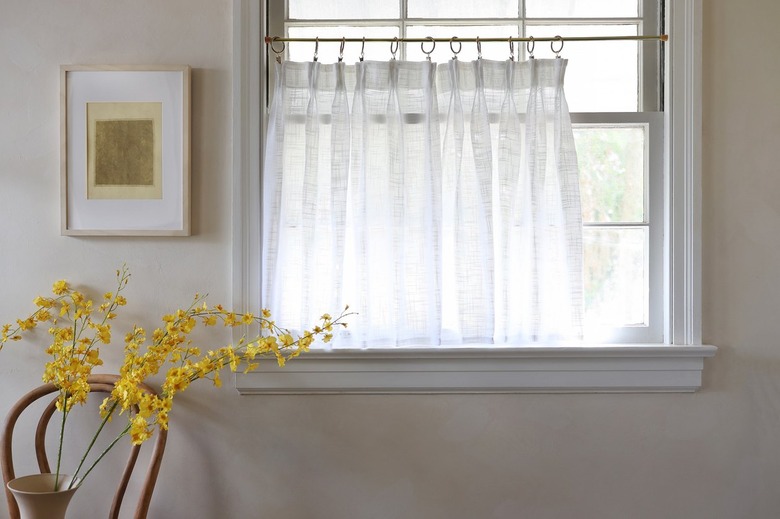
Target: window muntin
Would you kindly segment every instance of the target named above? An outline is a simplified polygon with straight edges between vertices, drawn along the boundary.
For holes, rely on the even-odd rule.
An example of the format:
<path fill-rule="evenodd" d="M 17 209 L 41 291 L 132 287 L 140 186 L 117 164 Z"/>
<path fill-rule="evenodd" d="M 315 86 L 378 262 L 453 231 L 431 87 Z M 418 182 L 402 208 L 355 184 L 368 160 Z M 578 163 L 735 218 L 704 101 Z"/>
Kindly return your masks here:
<path fill-rule="evenodd" d="M 647 134 L 648 128 L 646 124 L 612 126 L 606 125 L 588 125 L 580 124 L 575 127 L 574 131 L 580 175 L 580 188 L 583 219 L 586 223 L 609 223 L 622 222 L 647 223 L 646 190 L 647 178 L 646 173 L 648 157 Z"/>
<path fill-rule="evenodd" d="M 534 17 L 562 18 L 587 17 L 638 17 L 640 5 L 638 0 L 590 0 L 586 2 L 574 0 L 525 0 L 525 8 L 527 16 Z"/>
<path fill-rule="evenodd" d="M 476 2 L 472 0 L 407 0 L 407 10 L 409 18 L 427 18 L 431 19 L 444 18 L 462 18 L 466 19 L 483 18 L 516 18 L 518 14 L 518 7 L 517 2 L 510 2 L 503 0 L 488 0 Z"/>
<path fill-rule="evenodd" d="M 639 76 L 640 46 L 649 44 L 635 41 L 602 41 L 590 42 L 564 41 L 561 56 L 570 60 L 566 72 L 566 97 L 571 112 L 630 112 L 641 111 L 639 104 L 640 97 Z M 625 24 L 590 23 L 586 24 L 529 24 L 526 25 L 526 34 L 542 37 L 553 37 L 557 35 L 578 36 L 635 36 L 639 34 L 639 23 Z M 555 56 L 550 44 L 535 44 L 534 55 L 538 58 L 551 58 Z"/>
<path fill-rule="evenodd" d="M 360 20 L 396 18 L 400 16 L 400 7 L 397 1 L 383 1 L 373 2 L 362 0 L 289 0 L 286 4 L 290 19 L 311 20 L 328 20 L 345 19 Z M 281 8 L 282 1 L 276 0 L 270 0 L 270 8 Z"/>

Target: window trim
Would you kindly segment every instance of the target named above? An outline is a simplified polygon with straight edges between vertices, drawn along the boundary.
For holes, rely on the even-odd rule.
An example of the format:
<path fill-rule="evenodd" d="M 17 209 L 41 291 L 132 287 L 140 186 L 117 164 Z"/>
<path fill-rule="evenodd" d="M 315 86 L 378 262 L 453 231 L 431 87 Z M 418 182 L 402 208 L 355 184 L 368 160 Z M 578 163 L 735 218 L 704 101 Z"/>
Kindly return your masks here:
<path fill-rule="evenodd" d="M 700 389 L 704 359 L 713 356 L 718 348 L 701 344 L 701 64 L 702 0 L 681 0 L 667 3 L 667 71 L 665 124 L 667 128 L 665 186 L 667 194 L 665 245 L 670 252 L 664 266 L 669 285 L 665 301 L 668 335 L 667 344 L 589 345 L 578 347 L 538 347 L 475 349 L 471 348 L 366 350 L 342 350 L 308 353 L 281 370 L 263 364 L 256 372 L 234 376 L 237 390 L 242 394 L 306 393 L 486 393 L 553 392 L 690 392 Z M 265 17 L 265 0 L 234 0 L 233 115 L 233 305 L 238 308 L 260 307 L 260 284 L 257 266 L 260 262 L 260 180 L 262 152 L 254 143 L 261 142 L 261 100 L 265 98 L 267 84 L 262 75 L 268 55 L 261 38 Z"/>

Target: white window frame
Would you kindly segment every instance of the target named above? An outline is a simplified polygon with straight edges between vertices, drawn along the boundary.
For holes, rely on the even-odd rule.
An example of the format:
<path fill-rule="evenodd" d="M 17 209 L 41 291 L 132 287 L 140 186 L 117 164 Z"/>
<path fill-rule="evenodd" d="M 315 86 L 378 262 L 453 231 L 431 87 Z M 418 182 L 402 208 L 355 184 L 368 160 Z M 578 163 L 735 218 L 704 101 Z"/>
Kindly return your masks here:
<path fill-rule="evenodd" d="M 592 320 L 585 311 L 583 340 L 587 343 L 610 343 L 621 344 L 662 343 L 671 335 L 664 318 L 664 289 L 667 284 L 663 262 L 667 247 L 664 242 L 665 210 L 664 112 L 660 111 L 662 82 L 659 77 L 660 45 L 635 43 L 638 59 L 637 98 L 633 110 L 600 112 L 572 111 L 571 116 L 574 129 L 589 127 L 625 128 L 638 125 L 644 130 L 645 149 L 644 192 L 645 204 L 643 218 L 639 221 L 583 221 L 583 241 L 587 243 L 586 233 L 613 230 L 645 230 L 645 292 L 632 294 L 644 302 L 644 320 L 628 323 Z M 611 26 L 635 25 L 639 35 L 658 31 L 660 0 L 637 0 L 638 11 L 634 17 L 616 17 L 612 16 L 561 18 L 528 17 L 526 7 L 530 0 L 521 0 L 517 6 L 523 15 L 514 19 L 503 17 L 472 20 L 465 18 L 411 18 L 404 16 L 413 0 L 398 0 L 399 12 L 393 17 L 377 20 L 295 18 L 288 14 L 295 0 L 267 0 L 266 34 L 289 36 L 294 28 L 316 29 L 318 27 L 363 26 L 363 34 L 369 34 L 375 22 L 384 27 L 395 27 L 399 35 L 408 36 L 407 30 L 411 26 L 423 27 L 427 24 L 448 25 L 456 32 L 460 24 L 490 25 L 491 21 L 519 34 L 526 35 L 542 30 L 549 35 L 549 25 L 563 24 L 566 28 L 580 25 Z M 289 52 L 295 46 L 297 58 L 290 52 L 283 59 L 309 59 L 314 46 L 310 43 L 299 45 L 292 42 L 287 45 Z M 399 45 L 400 59 L 409 59 L 409 51 L 416 52 L 416 45 Z M 330 44 L 329 49 L 322 49 L 325 59 L 335 59 L 335 44 Z M 265 72 L 272 90 L 275 84 L 273 66 Z M 528 58 L 527 46 L 518 44 L 519 55 Z M 588 267 L 588 246 L 584 250 L 584 268 Z M 437 59 L 448 59 L 446 53 Z M 490 59 L 503 59 L 495 55 Z M 561 34 L 567 34 L 563 28 Z"/>
<path fill-rule="evenodd" d="M 664 266 L 669 284 L 664 298 L 667 338 L 664 344 L 603 344 L 572 347 L 544 347 L 452 348 L 369 350 L 338 350 L 307 353 L 281 370 L 267 362 L 253 373 L 235 375 L 236 388 L 242 394 L 351 393 L 511 393 L 534 392 L 692 392 L 701 388 L 704 359 L 713 356 L 718 348 L 701 343 L 701 40 L 702 0 L 676 0 L 667 4 L 666 33 L 670 35 L 666 53 L 665 116 L 665 188 L 666 246 L 669 252 Z M 262 37 L 265 15 L 264 0 L 234 0 L 233 132 L 233 305 L 238 308 L 260 307 L 260 182 L 262 158 L 262 107 L 266 92 L 264 77 L 266 54 Z"/>

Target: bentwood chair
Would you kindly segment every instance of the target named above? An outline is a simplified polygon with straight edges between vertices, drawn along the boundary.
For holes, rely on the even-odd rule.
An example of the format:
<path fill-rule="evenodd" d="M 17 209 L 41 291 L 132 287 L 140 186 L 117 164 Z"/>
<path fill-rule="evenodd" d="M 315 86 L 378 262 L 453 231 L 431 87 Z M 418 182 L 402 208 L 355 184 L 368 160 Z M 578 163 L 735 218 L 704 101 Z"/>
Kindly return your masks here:
<path fill-rule="evenodd" d="M 4 484 L 15 478 L 12 450 L 13 429 L 19 417 L 28 406 L 40 399 L 58 391 L 54 384 L 44 384 L 24 395 L 12 408 L 6 417 L 0 438 L 0 463 Z M 134 519 L 146 519 L 151 499 L 158 475 L 166 443 L 167 431 L 159 430 L 156 433 L 156 440 L 144 482 L 141 487 Z M 55 411 L 56 398 L 54 398 L 44 410 L 36 428 L 35 439 L 36 458 L 41 473 L 51 473 L 44 443 L 47 428 L 50 420 Z M 112 519 L 118 519 L 122 502 L 140 450 L 140 446 L 132 446 L 125 469 L 117 487 L 108 517 Z M 102 375 L 93 375 L 88 378 L 91 392 L 110 393 L 119 377 L 115 375 Z M 12 494 L 4 485 L 11 519 L 20 519 L 19 508 Z M 155 394 L 154 389 L 142 384 L 143 391 Z"/>

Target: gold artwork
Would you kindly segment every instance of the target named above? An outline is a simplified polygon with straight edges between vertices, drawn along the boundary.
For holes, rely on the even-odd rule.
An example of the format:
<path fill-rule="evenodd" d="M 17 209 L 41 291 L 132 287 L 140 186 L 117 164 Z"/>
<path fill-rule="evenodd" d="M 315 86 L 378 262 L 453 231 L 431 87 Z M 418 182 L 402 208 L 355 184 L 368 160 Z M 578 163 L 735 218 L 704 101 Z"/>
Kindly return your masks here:
<path fill-rule="evenodd" d="M 162 103 L 119 102 L 115 103 L 87 103 L 87 153 L 88 157 L 87 176 L 87 199 L 162 199 Z"/>

